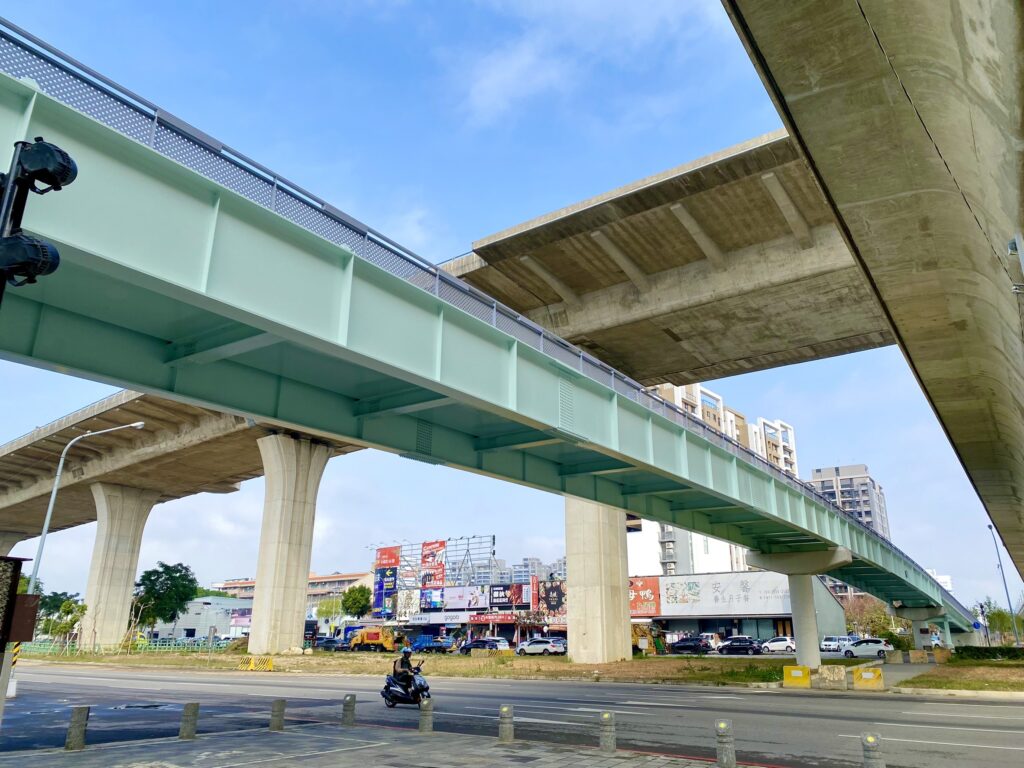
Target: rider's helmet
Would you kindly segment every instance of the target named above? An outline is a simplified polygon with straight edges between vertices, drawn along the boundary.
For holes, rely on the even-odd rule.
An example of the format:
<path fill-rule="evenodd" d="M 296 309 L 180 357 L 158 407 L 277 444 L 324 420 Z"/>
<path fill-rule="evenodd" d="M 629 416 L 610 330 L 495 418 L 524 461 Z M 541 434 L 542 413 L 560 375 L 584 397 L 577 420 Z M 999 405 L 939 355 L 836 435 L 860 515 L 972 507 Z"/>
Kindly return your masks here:
<path fill-rule="evenodd" d="M 411 655 L 412 651 L 411 647 L 407 646 L 404 646 L 401 653 Z"/>

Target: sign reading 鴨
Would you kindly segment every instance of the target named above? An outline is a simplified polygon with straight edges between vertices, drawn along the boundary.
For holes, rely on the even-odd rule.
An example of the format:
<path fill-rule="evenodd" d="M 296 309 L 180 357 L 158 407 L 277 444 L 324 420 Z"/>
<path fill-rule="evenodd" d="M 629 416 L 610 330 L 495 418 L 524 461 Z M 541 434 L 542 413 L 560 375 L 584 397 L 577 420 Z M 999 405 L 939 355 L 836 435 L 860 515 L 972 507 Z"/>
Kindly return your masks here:
<path fill-rule="evenodd" d="M 660 615 L 660 591 L 659 576 L 650 577 L 630 578 L 629 587 L 630 613 L 631 617 L 651 617 Z"/>
<path fill-rule="evenodd" d="M 436 588 L 443 587 L 445 583 L 445 563 L 444 558 L 446 543 L 443 539 L 438 541 L 423 542 L 421 549 L 421 583 L 422 587 Z"/>

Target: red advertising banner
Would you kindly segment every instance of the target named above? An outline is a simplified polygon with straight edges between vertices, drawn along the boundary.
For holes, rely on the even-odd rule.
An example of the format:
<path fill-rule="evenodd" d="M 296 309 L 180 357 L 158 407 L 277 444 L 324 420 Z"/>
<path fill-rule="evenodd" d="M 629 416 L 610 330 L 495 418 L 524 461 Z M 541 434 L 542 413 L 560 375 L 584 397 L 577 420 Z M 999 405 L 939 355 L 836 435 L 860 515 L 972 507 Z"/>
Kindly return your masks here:
<path fill-rule="evenodd" d="M 531 585 L 530 606 L 531 611 L 537 611 L 539 604 L 539 579 L 536 575 L 532 575 L 530 585 Z"/>
<path fill-rule="evenodd" d="M 377 548 L 376 552 L 376 560 L 375 569 L 386 568 L 397 568 L 400 564 L 400 558 L 401 546 Z"/>
<path fill-rule="evenodd" d="M 629 578 L 629 593 L 630 613 L 631 617 L 651 617 L 660 615 L 660 590 L 659 577 Z"/>
<path fill-rule="evenodd" d="M 446 545 L 444 540 L 424 542 L 421 548 L 421 586 L 428 588 L 439 588 L 445 585 L 445 571 L 444 556 Z"/>
<path fill-rule="evenodd" d="M 469 618 L 469 623 L 474 624 L 485 624 L 516 623 L 516 617 L 514 613 L 495 613 L 493 614 L 472 614 Z"/>

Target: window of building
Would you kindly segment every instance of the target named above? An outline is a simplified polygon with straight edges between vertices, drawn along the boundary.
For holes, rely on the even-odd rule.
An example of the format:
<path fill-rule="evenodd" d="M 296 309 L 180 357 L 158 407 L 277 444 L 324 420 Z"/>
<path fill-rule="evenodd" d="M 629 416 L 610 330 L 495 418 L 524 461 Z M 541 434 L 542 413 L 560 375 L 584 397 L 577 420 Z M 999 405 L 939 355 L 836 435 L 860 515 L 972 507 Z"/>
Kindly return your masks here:
<path fill-rule="evenodd" d="M 706 537 L 704 537 L 703 542 L 703 550 L 704 554 L 709 554 L 709 539 Z"/>

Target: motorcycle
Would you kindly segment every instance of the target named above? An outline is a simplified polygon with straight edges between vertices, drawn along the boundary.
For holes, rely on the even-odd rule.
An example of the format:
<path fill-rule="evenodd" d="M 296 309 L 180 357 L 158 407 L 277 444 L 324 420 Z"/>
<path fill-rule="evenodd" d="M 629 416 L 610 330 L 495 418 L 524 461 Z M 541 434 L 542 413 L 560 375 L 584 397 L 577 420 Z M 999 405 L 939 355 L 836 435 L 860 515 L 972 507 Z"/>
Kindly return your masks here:
<path fill-rule="evenodd" d="M 419 706 L 423 700 L 430 698 L 429 686 L 421 672 L 421 665 L 417 665 L 411 669 L 413 677 L 408 689 L 404 687 L 391 675 L 387 676 L 384 687 L 381 691 L 385 704 L 388 708 L 393 708 L 398 704 L 406 704 Z"/>

